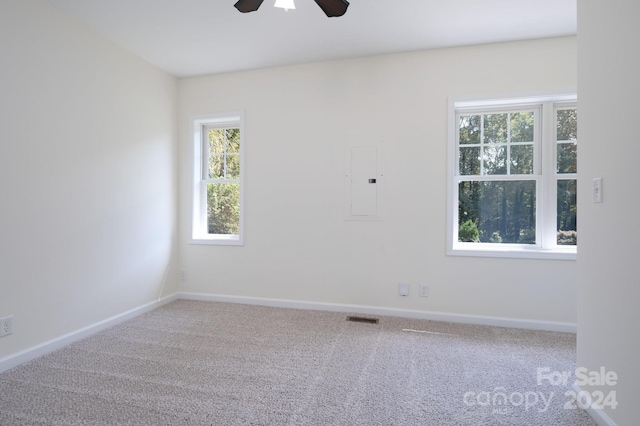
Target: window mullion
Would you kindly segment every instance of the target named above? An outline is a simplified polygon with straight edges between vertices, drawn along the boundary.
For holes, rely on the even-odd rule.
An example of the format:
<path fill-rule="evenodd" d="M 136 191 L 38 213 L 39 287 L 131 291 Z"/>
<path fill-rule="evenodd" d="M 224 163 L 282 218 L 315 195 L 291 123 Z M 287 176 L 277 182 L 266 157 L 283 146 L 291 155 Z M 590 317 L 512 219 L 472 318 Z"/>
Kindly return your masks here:
<path fill-rule="evenodd" d="M 223 175 L 226 180 L 227 174 L 227 150 L 228 138 L 227 140 L 228 131 L 226 128 L 223 132 L 224 137 L 223 140 Z"/>
<path fill-rule="evenodd" d="M 507 151 L 506 162 L 506 173 L 507 175 L 511 175 L 510 167 L 511 165 L 511 112 L 507 112 L 507 136 L 506 147 Z"/>
<path fill-rule="evenodd" d="M 240 183 L 240 179 L 239 179 L 235 178 L 237 179 L 211 179 L 203 180 L 204 185 L 208 184 L 212 184 L 231 183 Z"/>
<path fill-rule="evenodd" d="M 480 114 L 481 118 L 480 122 L 481 126 L 480 143 L 480 175 L 485 175 L 484 170 L 484 151 L 485 145 L 484 141 L 485 135 L 484 136 L 485 130 L 485 114 Z"/>
<path fill-rule="evenodd" d="M 555 113 L 553 103 L 549 102 L 545 102 L 542 106 L 542 132 L 540 144 L 542 160 L 541 168 L 543 179 L 543 196 L 541 199 L 541 209 L 543 222 L 541 223 L 542 237 L 542 244 L 544 248 L 552 248 L 556 246 L 557 234 L 556 236 L 557 206 L 557 182 L 555 178 L 556 166 L 556 156 L 555 137 L 556 133 L 555 124 Z"/>
<path fill-rule="evenodd" d="M 201 152 L 202 150 L 201 169 L 201 180 L 207 179 L 209 176 L 209 166 L 210 146 L 208 138 L 209 130 L 206 126 L 202 126 L 202 145 Z"/>
<path fill-rule="evenodd" d="M 540 177 L 537 175 L 530 174 L 522 175 L 514 175 L 497 174 L 493 175 L 465 175 L 457 176 L 456 178 L 459 182 L 468 181 L 521 181 L 534 180 L 538 181 Z"/>
<path fill-rule="evenodd" d="M 199 232 L 203 235 L 207 233 L 207 189 L 208 185 L 206 180 L 203 180 L 200 185 L 200 189 L 199 193 L 200 201 L 199 208 L 200 212 L 198 220 L 198 226 Z"/>

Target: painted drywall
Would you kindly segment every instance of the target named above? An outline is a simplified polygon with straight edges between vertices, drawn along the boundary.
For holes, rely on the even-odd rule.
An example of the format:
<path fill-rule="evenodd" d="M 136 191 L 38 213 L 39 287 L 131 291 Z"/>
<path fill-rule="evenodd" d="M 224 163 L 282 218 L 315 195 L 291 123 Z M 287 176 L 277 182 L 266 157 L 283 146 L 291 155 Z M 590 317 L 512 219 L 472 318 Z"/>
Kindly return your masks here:
<path fill-rule="evenodd" d="M 370 306 L 572 323 L 576 321 L 576 261 L 447 257 L 445 251 L 447 160 L 447 106 L 449 97 L 537 92 L 576 87 L 576 37 L 559 38 L 408 53 L 185 79 L 179 80 L 180 264 L 189 276 L 182 284 L 182 291 Z M 188 125 L 189 115 L 244 110 L 246 119 L 245 245 L 241 247 L 189 245 L 192 147 Z M 381 218 L 377 221 L 346 221 L 343 210 L 345 145 L 376 145 L 381 153 L 384 178 L 379 180 Z M 402 298 L 396 293 L 399 280 L 411 282 L 411 296 Z M 417 283 L 430 285 L 430 298 L 419 298 Z"/>
<path fill-rule="evenodd" d="M 618 425 L 638 424 L 636 399 L 640 392 L 640 365 L 638 361 L 640 311 L 637 305 L 640 300 L 640 263 L 637 258 L 640 251 L 640 223 L 635 213 L 640 209 L 637 180 L 633 176 L 637 169 L 640 156 L 640 138 L 634 128 L 640 115 L 638 67 L 640 55 L 637 45 L 640 33 L 636 18 L 640 15 L 640 3 L 634 0 L 618 0 L 606 3 L 595 0 L 581 0 L 578 5 L 579 33 L 578 39 L 579 65 L 578 92 L 580 101 L 579 124 L 580 156 L 579 161 L 579 216 L 580 250 L 578 263 L 578 365 L 597 372 L 601 368 L 618 373 L 618 385 L 599 387 L 606 394 L 614 390 L 619 405 L 614 409 L 607 407 L 604 412 Z M 603 178 L 603 203 L 593 204 L 591 194 L 592 178 Z M 584 390 L 593 391 L 597 388 L 585 386 Z"/>
<path fill-rule="evenodd" d="M 175 79 L 87 29 L 41 0 L 0 2 L 0 207 L 0 316 L 13 315 L 14 334 L 0 338 L 0 359 L 132 309 L 176 291 L 177 276 L 176 149 L 176 121 L 177 83 Z"/>

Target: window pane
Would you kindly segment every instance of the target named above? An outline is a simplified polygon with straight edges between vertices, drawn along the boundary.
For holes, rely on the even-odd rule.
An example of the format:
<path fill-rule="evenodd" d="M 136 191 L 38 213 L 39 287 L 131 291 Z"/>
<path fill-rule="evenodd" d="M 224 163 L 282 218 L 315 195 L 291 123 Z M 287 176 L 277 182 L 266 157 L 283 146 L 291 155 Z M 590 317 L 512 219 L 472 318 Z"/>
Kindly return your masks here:
<path fill-rule="evenodd" d="M 209 155 L 220 155 L 224 153 L 225 139 L 225 129 L 211 129 L 208 131 L 209 151 Z"/>
<path fill-rule="evenodd" d="M 507 119 L 508 113 L 502 114 L 490 114 L 484 115 L 484 143 L 507 143 Z"/>
<path fill-rule="evenodd" d="M 533 145 L 517 145 L 515 146 L 511 146 L 510 171 L 510 174 L 533 174 Z"/>
<path fill-rule="evenodd" d="M 471 116 L 461 116 L 459 124 L 460 132 L 460 137 L 459 144 L 480 144 L 480 132 L 481 120 L 479 115 L 473 115 Z"/>
<path fill-rule="evenodd" d="M 226 179 L 235 179 L 239 178 L 240 174 L 240 159 L 239 155 L 235 154 L 229 154 L 227 157 L 227 168 Z"/>
<path fill-rule="evenodd" d="M 495 146 L 486 146 L 485 144 L 483 151 L 483 168 L 484 166 L 483 174 L 491 175 L 498 174 L 506 174 L 507 170 L 506 166 L 507 162 L 507 145 Z"/>
<path fill-rule="evenodd" d="M 577 144 L 572 142 L 566 143 L 557 143 L 557 173 L 577 173 Z"/>
<path fill-rule="evenodd" d="M 240 208 L 239 203 L 240 185 L 236 183 L 211 183 L 207 185 L 207 225 L 209 234 L 238 235 L 239 231 Z"/>
<path fill-rule="evenodd" d="M 226 129 L 227 135 L 227 152 L 232 153 L 238 153 L 240 148 L 240 129 Z"/>
<path fill-rule="evenodd" d="M 533 110 L 528 112 L 519 112 L 511 114 L 511 142 L 533 142 L 534 138 L 534 114 Z"/>
<path fill-rule="evenodd" d="M 209 168 L 208 179 L 224 179 L 224 155 L 211 155 L 209 158 Z"/>
<path fill-rule="evenodd" d="M 536 198 L 536 181 L 473 181 L 459 183 L 459 241 L 474 241 L 490 243 L 535 244 Z M 476 234 L 478 239 L 473 239 Z"/>
<path fill-rule="evenodd" d="M 577 204 L 576 198 L 577 190 L 577 180 L 559 180 L 557 183 L 557 245 L 576 245 L 577 241 L 577 226 L 576 222 Z"/>
<path fill-rule="evenodd" d="M 557 141 L 573 141 L 577 139 L 577 109 L 567 109 L 565 110 L 557 110 Z"/>
<path fill-rule="evenodd" d="M 460 147 L 460 156 L 459 163 L 460 175 L 480 175 L 480 147 Z"/>

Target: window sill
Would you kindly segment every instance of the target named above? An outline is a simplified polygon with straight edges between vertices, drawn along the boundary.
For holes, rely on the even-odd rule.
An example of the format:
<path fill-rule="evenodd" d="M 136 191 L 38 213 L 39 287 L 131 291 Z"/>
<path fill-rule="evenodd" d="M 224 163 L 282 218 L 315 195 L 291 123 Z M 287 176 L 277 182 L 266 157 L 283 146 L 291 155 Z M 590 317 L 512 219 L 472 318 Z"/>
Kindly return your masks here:
<path fill-rule="evenodd" d="M 198 237 L 194 237 L 190 239 L 189 244 L 200 245 L 229 245 L 240 246 L 244 245 L 243 240 L 237 235 L 210 235 L 208 236 Z"/>
<path fill-rule="evenodd" d="M 577 256 L 577 247 L 561 247 L 550 249 L 544 249 L 537 247 L 530 247 L 515 245 L 508 245 L 498 246 L 491 244 L 465 243 L 467 244 L 458 244 L 447 250 L 447 255 L 452 256 L 479 257 L 513 258 L 532 259 L 569 260 L 576 260 Z"/>

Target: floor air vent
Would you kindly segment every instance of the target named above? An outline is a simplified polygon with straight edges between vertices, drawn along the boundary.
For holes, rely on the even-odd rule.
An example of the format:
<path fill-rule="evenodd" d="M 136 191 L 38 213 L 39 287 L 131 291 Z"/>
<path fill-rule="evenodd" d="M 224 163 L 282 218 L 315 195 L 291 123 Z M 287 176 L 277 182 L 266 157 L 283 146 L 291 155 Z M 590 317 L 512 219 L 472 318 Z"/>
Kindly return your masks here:
<path fill-rule="evenodd" d="M 380 319 L 375 318 L 371 318 L 354 316 L 347 316 L 347 321 L 357 322 L 373 324 L 378 324 L 379 320 Z"/>

